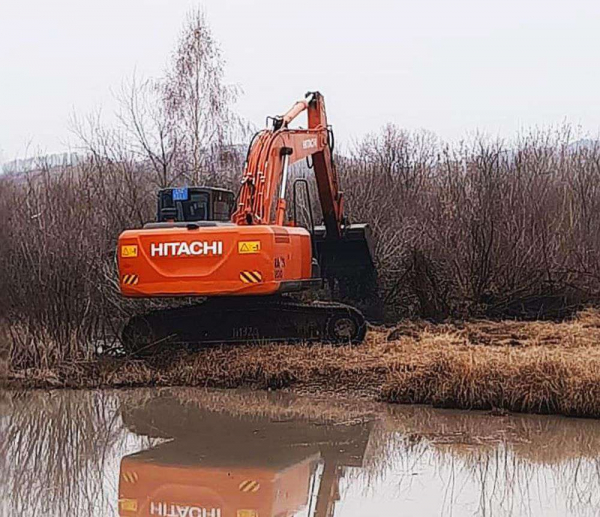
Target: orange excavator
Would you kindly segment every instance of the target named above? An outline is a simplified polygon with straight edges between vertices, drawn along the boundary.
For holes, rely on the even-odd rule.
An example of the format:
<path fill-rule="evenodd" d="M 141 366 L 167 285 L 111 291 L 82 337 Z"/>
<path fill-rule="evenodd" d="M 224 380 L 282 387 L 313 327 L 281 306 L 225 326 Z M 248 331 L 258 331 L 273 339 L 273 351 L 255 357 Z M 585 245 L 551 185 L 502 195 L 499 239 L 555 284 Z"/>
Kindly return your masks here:
<path fill-rule="evenodd" d="M 120 235 L 118 247 L 120 285 L 123 296 L 137 298 L 198 297 L 202 302 L 186 306 L 154 311 L 133 317 L 123 331 L 123 343 L 129 351 L 139 351 L 160 343 L 210 343 L 289 340 L 361 343 L 367 326 L 361 312 L 351 306 L 332 302 L 304 303 L 288 294 L 340 283 L 352 287 L 374 277 L 374 264 L 369 226 L 365 224 L 349 224 L 344 213 L 344 201 L 333 157 L 334 134 L 328 124 L 323 95 L 312 91 L 282 116 L 271 118 L 272 126 L 257 133 L 249 145 L 240 191 L 236 199 L 232 191 L 211 187 L 166 188 L 159 192 L 157 220 L 139 229 L 125 231 Z M 308 181 L 301 178 L 288 185 L 290 165 L 305 159 L 314 172 L 323 221 L 323 225 L 315 225 Z M 308 115 L 308 129 L 290 129 L 289 124 L 305 110 Z M 302 226 L 297 215 L 303 200 L 307 223 Z M 292 193 L 292 203 L 288 211 L 287 191 Z"/>

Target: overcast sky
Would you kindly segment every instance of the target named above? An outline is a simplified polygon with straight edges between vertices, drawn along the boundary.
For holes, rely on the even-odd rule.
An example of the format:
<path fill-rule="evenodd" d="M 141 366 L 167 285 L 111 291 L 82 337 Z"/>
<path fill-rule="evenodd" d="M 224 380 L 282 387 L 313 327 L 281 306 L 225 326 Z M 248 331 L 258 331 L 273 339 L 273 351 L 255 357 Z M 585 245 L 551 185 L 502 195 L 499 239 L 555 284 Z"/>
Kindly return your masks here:
<path fill-rule="evenodd" d="M 317 89 L 325 94 L 329 116 L 339 139 L 348 142 L 391 121 L 407 128 L 426 128 L 451 141 L 478 130 L 507 138 L 524 127 L 553 125 L 566 120 L 595 135 L 600 129 L 600 0 L 305 0 L 296 2 L 277 0 L 0 0 L 0 162 L 38 152 L 58 152 L 75 143 L 67 128 L 71 112 L 84 114 L 101 107 L 108 122 L 115 108 L 113 93 L 134 70 L 138 76 L 150 77 L 162 74 L 187 10 L 196 5 L 203 6 L 227 60 L 227 80 L 242 87 L 243 93 L 236 109 L 259 127 L 267 114 L 279 114 L 306 91 Z"/>

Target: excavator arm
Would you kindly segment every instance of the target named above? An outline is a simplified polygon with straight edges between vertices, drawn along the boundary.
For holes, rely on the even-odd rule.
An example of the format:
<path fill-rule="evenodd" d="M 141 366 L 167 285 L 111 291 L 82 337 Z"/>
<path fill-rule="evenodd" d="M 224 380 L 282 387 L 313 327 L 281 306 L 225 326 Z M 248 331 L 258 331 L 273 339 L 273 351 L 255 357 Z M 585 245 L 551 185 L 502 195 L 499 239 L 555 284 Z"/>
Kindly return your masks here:
<path fill-rule="evenodd" d="M 306 99 L 298 102 L 284 115 L 273 119 L 273 128 L 261 131 L 252 142 L 246 163 L 237 209 L 231 219 L 237 224 L 285 224 L 286 201 L 285 196 L 288 177 L 289 166 L 301 160 L 312 157 L 318 192 L 328 239 L 341 239 L 343 222 L 343 197 L 339 187 L 338 177 L 332 155 L 331 142 L 332 134 L 328 126 L 323 96 L 317 92 L 307 94 Z M 308 111 L 308 129 L 289 129 L 289 124 L 304 111 Z"/>
<path fill-rule="evenodd" d="M 317 226 L 312 235 L 313 245 L 323 278 L 328 280 L 332 287 L 336 281 L 340 287 L 342 296 L 357 299 L 365 299 L 372 295 L 376 280 L 370 230 L 367 224 L 348 224 L 344 212 L 344 200 L 339 184 L 338 175 L 332 155 L 333 134 L 328 124 L 323 95 L 318 92 L 307 93 L 305 99 L 299 101 L 284 115 L 273 118 L 273 126 L 258 133 L 251 142 L 245 167 L 237 208 L 232 217 L 233 222 L 239 225 L 286 225 L 286 191 L 289 166 L 311 156 L 323 218 L 323 226 Z M 308 116 L 308 129 L 290 129 L 289 125 L 305 110 Z"/>

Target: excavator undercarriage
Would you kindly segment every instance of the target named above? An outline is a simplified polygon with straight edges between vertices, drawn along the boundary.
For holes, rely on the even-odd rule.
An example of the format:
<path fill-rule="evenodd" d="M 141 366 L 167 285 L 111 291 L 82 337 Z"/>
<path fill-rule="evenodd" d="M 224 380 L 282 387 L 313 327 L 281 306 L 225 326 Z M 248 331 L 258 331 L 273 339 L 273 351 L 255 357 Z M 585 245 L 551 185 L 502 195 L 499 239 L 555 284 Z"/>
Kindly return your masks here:
<path fill-rule="evenodd" d="M 211 298 L 202 303 L 182 307 L 154 311 L 132 318 L 123 331 L 123 341 L 129 351 L 140 353 L 152 353 L 159 347 L 176 344 L 193 345 L 249 342 L 254 343 L 274 341 L 297 342 L 360 343 L 365 337 L 366 323 L 362 314 L 352 307 L 340 303 L 328 302 L 303 303 L 284 295 L 278 296 L 247 298 Z"/>

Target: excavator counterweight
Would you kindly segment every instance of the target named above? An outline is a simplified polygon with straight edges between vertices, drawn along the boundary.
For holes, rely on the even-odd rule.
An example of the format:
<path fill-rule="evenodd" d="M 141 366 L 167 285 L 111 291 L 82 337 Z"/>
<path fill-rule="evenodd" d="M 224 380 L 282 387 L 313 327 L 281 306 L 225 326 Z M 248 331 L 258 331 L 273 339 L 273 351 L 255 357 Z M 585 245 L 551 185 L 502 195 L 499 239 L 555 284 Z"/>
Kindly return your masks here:
<path fill-rule="evenodd" d="M 344 213 L 344 201 L 332 153 L 332 133 L 327 121 L 323 97 L 314 91 L 284 115 L 273 119 L 273 126 L 258 133 L 251 141 L 237 202 L 232 191 L 207 187 L 170 188 L 159 191 L 157 221 L 138 229 L 124 231 L 119 238 L 119 272 L 122 295 L 134 298 L 198 297 L 204 302 L 185 307 L 157 311 L 134 317 L 124 329 L 123 342 L 130 351 L 139 351 L 160 343 L 203 343 L 282 340 L 345 342 L 359 343 L 364 339 L 366 325 L 363 315 L 352 307 L 337 303 L 303 303 L 289 298 L 287 294 L 316 288 L 339 281 L 351 286 L 375 275 L 369 228 L 366 224 L 350 225 Z M 323 221 L 322 226 L 314 226 L 311 207 L 310 227 L 303 228 L 296 219 L 296 196 L 298 184 L 308 186 L 305 179 L 294 183 L 293 210 L 288 210 L 287 194 L 290 165 L 310 157 L 312 161 Z M 289 124 L 303 111 L 308 111 L 308 129 L 290 129 Z"/>

